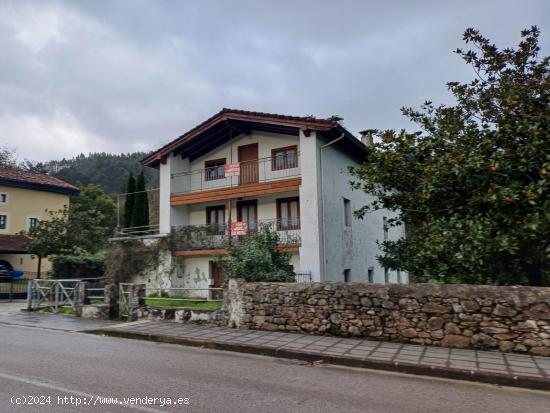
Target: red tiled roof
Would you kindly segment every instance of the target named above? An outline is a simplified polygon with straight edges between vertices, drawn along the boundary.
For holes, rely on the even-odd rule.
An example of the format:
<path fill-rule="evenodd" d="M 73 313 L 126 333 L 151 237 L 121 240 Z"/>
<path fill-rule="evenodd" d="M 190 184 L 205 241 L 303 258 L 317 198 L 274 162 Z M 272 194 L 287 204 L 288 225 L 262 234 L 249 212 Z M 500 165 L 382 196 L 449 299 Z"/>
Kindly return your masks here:
<path fill-rule="evenodd" d="M 327 119 L 318 119 L 313 117 L 301 116 L 303 117 L 243 110 L 224 108 L 222 110 L 177 138 L 162 147 L 141 161 L 142 164 L 148 165 L 158 161 L 160 157 L 165 155 L 178 146 L 186 142 L 209 127 L 226 118 L 232 118 L 240 120 L 262 122 L 268 121 L 300 127 L 303 127 L 312 129 L 329 130 L 337 126 L 338 122 Z"/>
<path fill-rule="evenodd" d="M 0 185 L 14 186 L 53 192 L 60 192 L 70 194 L 75 194 L 79 192 L 79 188 L 62 180 L 46 174 L 27 171 L 20 169 L 14 168 L 0 167 Z"/>
<path fill-rule="evenodd" d="M 0 253 L 22 253 L 26 252 L 25 248 L 30 240 L 30 238 L 24 235 L 0 235 Z"/>

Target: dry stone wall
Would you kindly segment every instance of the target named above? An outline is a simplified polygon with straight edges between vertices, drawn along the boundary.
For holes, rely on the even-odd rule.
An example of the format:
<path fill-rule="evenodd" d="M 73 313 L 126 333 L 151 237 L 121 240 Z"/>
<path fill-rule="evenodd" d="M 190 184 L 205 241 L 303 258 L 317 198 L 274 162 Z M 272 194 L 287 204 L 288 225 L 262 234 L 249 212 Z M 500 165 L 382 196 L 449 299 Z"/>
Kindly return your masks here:
<path fill-rule="evenodd" d="M 550 288 L 420 284 L 398 285 L 384 285 L 357 283 L 319 283 L 303 284 L 247 283 L 237 280 L 230 280 L 225 307 L 229 310 L 229 325 L 237 327 L 254 329 L 288 331 L 358 337 L 439 346 L 463 348 L 497 349 L 504 352 L 516 352 L 550 356 Z"/>

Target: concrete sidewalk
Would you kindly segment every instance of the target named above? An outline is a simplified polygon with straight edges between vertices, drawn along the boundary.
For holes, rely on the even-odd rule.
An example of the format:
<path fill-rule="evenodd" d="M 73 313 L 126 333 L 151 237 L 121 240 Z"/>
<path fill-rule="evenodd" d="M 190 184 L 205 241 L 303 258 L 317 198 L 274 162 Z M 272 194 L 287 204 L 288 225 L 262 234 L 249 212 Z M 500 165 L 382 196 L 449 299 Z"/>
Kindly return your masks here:
<path fill-rule="evenodd" d="M 253 330 L 244 330 L 192 324 L 183 324 L 166 321 L 154 321 L 145 320 L 115 325 L 87 332 L 112 336 L 147 340 L 178 344 L 304 360 L 316 363 L 326 363 L 466 380 L 536 389 L 550 390 L 550 358 L 517 354 L 505 354 L 497 352 L 422 346 L 416 345 L 327 336 L 321 336 Z"/>

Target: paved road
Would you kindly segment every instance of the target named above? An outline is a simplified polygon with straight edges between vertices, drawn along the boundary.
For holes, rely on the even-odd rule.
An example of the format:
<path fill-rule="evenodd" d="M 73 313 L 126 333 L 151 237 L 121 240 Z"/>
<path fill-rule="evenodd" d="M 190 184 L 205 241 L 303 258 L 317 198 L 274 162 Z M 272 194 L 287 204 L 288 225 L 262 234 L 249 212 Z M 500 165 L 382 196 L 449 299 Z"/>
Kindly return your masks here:
<path fill-rule="evenodd" d="M 0 324 L 0 412 L 72 412 L 76 411 L 107 412 L 139 411 L 152 412 L 367 412 L 520 412 L 541 413 L 550 411 L 550 393 L 532 391 L 371 371 L 325 366 L 314 366 L 273 358 L 91 335 L 83 333 L 15 325 Z M 58 406 L 58 396 L 93 399 L 97 396 L 124 397 L 156 397 L 189 398 L 189 405 L 164 407 L 156 406 L 127 407 L 101 406 Z M 11 396 L 51 395 L 51 406 L 11 406 Z"/>

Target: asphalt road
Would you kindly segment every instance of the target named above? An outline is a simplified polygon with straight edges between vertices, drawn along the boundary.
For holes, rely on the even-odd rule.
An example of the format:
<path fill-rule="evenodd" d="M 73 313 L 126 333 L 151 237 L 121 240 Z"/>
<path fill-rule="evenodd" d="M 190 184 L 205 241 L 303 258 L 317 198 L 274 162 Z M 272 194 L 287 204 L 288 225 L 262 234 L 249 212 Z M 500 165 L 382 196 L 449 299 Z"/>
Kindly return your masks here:
<path fill-rule="evenodd" d="M 33 327 L 0 322 L 0 412 L 193 412 L 423 412 L 524 412 L 535 413 L 550 412 L 550 393 L 382 372 L 327 366 L 314 366 L 282 359 L 91 335 L 80 332 L 50 329 L 51 322 Z M 125 406 L 101 405 L 101 397 L 129 397 L 188 398 L 189 404 L 162 407 L 158 405 Z M 13 405 L 11 400 L 22 402 L 24 396 L 45 396 L 32 399 L 45 405 Z M 69 405 L 71 395 L 74 402 L 95 401 L 95 406 Z"/>

